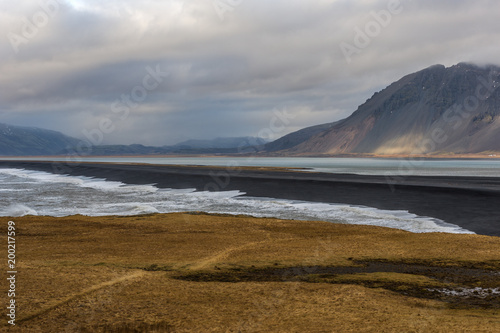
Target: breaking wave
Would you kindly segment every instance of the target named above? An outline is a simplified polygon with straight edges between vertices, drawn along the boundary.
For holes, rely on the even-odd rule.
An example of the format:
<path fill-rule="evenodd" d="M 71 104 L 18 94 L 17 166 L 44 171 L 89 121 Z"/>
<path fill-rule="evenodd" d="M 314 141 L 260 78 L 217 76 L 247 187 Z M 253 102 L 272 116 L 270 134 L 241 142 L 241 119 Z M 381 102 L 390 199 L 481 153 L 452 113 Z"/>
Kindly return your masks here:
<path fill-rule="evenodd" d="M 4 198 L 0 212 L 1 216 L 45 215 L 52 216 L 67 216 L 77 214 L 92 216 L 117 215 L 135 215 L 149 213 L 163 213 L 193 211 L 202 211 L 210 213 L 242 214 L 260 217 L 274 217 L 284 219 L 327 221 L 337 223 L 369 225 L 395 228 L 417 233 L 432 232 L 463 233 L 474 233 L 458 226 L 433 218 L 418 216 L 405 211 L 392 211 L 360 206 L 298 201 L 268 198 L 245 197 L 243 192 L 237 191 L 210 192 L 191 189 L 160 189 L 153 184 L 143 185 L 131 185 L 120 182 L 81 176 L 68 176 L 21 169 L 0 169 L 0 192 Z"/>

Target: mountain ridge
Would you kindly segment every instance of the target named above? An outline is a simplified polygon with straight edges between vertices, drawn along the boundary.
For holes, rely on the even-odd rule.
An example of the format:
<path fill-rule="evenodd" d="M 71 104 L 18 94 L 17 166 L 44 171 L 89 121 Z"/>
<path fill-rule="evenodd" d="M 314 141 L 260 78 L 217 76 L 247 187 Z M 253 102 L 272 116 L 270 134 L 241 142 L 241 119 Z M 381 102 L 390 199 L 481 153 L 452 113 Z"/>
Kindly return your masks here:
<path fill-rule="evenodd" d="M 435 65 L 404 76 L 371 96 L 348 117 L 338 121 L 307 127 L 267 143 L 261 139 L 253 137 L 221 138 L 210 140 L 188 140 L 172 146 L 153 147 L 138 144 L 128 145 L 99 145 L 86 150 L 87 155 L 150 155 L 173 154 L 254 154 L 274 156 L 388 155 L 416 155 L 483 154 L 489 152 L 500 152 L 500 73 L 500 67 L 495 65 L 480 66 L 469 63 L 460 63 L 450 67 Z M 14 126 L 0 123 L 0 156 L 75 154 L 75 149 L 82 141 L 59 132 L 32 127 Z"/>
<path fill-rule="evenodd" d="M 87 156 L 108 155 L 150 155 L 183 154 L 232 154 L 245 152 L 249 150 L 249 147 L 257 146 L 261 146 L 267 142 L 263 139 L 249 136 L 245 137 L 221 137 L 209 140 L 189 140 L 170 146 L 147 146 L 139 144 L 123 145 L 104 145 L 90 146 L 87 144 L 83 144 L 84 150 L 80 153 L 77 147 L 82 145 L 83 140 L 68 136 L 59 132 L 35 127 L 17 126 L 0 123 L 0 156 L 8 156 L 79 155 Z"/>
<path fill-rule="evenodd" d="M 0 155 L 8 156 L 31 155 L 53 155 L 68 147 L 76 146 L 81 140 L 68 136 L 56 131 L 32 127 L 17 126 L 0 123 Z"/>
<path fill-rule="evenodd" d="M 335 123 L 329 128 L 292 147 L 276 152 L 282 155 L 293 155 L 322 154 L 326 155 L 355 154 L 393 155 L 402 154 L 445 154 L 449 153 L 462 154 L 478 153 L 490 151 L 500 151 L 500 88 L 500 67 L 492 65 L 482 67 L 467 63 L 460 63 L 447 68 L 442 65 L 435 65 L 405 76 L 380 91 L 375 93 L 350 116 Z"/>

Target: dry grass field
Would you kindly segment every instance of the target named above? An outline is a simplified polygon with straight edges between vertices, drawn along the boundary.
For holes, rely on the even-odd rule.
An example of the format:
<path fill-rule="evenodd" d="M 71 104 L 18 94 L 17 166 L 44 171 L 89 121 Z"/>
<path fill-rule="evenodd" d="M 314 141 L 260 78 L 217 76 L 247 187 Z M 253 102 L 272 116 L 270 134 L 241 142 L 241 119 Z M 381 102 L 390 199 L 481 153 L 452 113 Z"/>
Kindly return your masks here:
<path fill-rule="evenodd" d="M 200 213 L 177 213 L 119 217 L 95 217 L 75 216 L 60 218 L 30 216 L 0 219 L 5 231 L 9 219 L 16 222 L 18 267 L 16 296 L 17 306 L 16 327 L 10 327 L 4 314 L 0 330 L 12 332 L 500 332 L 500 245 L 500 238 L 474 235 L 434 234 L 416 234 L 387 228 L 234 216 L 211 215 Z M 2 303 L 6 304 L 8 285 L 2 278 Z M 3 232 L 1 247 L 6 250 L 6 232 Z"/>

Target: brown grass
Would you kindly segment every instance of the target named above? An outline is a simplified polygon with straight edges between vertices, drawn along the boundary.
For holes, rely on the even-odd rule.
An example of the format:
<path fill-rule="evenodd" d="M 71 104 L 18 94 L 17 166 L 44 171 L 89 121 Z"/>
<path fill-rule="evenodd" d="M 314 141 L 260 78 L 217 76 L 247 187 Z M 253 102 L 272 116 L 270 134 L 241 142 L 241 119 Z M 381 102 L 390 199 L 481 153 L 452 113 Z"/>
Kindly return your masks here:
<path fill-rule="evenodd" d="M 416 234 L 387 228 L 234 216 L 178 213 L 122 217 L 32 217 L 10 218 L 16 222 L 18 257 L 18 324 L 8 331 L 30 332 L 462 332 L 500 332 L 500 310 L 498 297 L 493 296 L 480 303 L 439 297 L 426 292 L 427 288 L 466 286 L 500 287 L 500 283 L 494 274 L 500 270 L 500 238 L 474 235 L 430 234 Z M 402 268 L 429 267 L 434 273 L 417 272 L 323 273 L 317 268 L 362 267 L 366 263 L 395 265 Z M 1 290 L 7 290 L 6 281 L 2 279 Z M 0 223 L 5 226 L 9 218 L 0 218 Z M 0 330 L 7 329 L 5 316 Z M 7 238 L 2 235 L 3 249 Z M 6 300 L 6 292 L 2 292 L 2 300 Z"/>

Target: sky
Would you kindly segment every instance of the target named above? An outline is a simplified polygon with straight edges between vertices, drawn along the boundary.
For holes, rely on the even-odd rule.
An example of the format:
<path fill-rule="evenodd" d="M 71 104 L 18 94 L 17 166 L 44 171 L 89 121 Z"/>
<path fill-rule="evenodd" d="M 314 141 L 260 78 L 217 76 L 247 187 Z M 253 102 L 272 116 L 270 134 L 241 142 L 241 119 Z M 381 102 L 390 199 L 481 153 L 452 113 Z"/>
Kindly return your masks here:
<path fill-rule="evenodd" d="M 405 75 L 436 64 L 451 66 L 460 62 L 500 65 L 500 1 L 488 0 L 358 0 L 172 0 L 168 1 L 96 0 L 60 0 L 14 1 L 0 0 L 0 123 L 46 128 L 99 144 L 119 144 L 170 145 L 189 139 L 211 139 L 217 137 L 258 136 L 271 140 L 308 126 L 331 122 L 347 117 L 376 92 Z"/>

